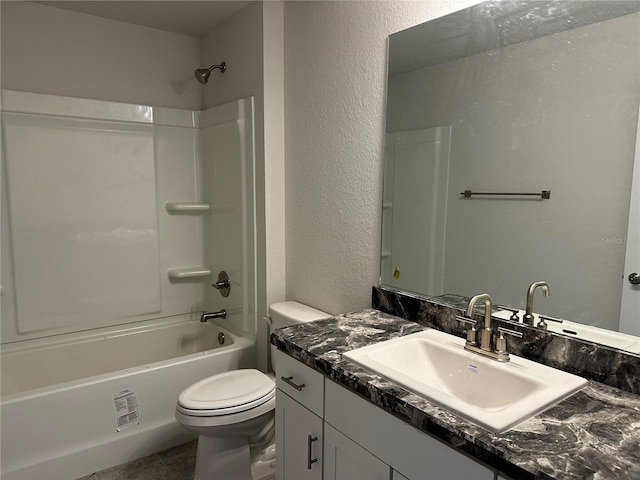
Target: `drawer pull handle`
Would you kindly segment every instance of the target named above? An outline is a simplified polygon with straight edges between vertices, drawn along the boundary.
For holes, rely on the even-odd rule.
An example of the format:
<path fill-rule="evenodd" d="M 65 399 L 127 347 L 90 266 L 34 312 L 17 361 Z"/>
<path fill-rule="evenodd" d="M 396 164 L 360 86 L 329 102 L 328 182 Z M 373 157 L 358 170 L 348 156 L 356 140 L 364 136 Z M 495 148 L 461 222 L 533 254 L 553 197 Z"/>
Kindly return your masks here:
<path fill-rule="evenodd" d="M 311 459 L 312 453 L 312 443 L 318 440 L 317 436 L 308 435 L 308 464 L 307 466 L 308 470 L 312 470 L 312 464 L 318 462 L 317 458 Z"/>
<path fill-rule="evenodd" d="M 303 387 L 305 387 L 305 384 L 297 384 L 292 381 L 292 376 L 287 377 L 281 376 L 281 379 L 286 383 L 297 390 L 298 391 L 302 391 Z"/>

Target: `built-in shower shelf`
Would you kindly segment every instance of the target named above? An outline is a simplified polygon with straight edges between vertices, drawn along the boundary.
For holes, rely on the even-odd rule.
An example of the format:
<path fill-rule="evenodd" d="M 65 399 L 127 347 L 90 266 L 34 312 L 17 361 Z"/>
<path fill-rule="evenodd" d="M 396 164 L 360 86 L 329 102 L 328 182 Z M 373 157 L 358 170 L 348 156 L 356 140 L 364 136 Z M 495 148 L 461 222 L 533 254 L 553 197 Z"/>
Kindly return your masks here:
<path fill-rule="evenodd" d="M 209 203 L 189 202 L 166 202 L 165 205 L 167 212 L 172 213 L 190 213 L 192 214 L 205 213 L 209 211 L 211 207 Z"/>
<path fill-rule="evenodd" d="M 194 267 L 172 268 L 168 270 L 168 274 L 169 278 L 174 279 L 186 279 L 203 277 L 207 277 L 211 275 L 211 270 L 203 267 Z"/>

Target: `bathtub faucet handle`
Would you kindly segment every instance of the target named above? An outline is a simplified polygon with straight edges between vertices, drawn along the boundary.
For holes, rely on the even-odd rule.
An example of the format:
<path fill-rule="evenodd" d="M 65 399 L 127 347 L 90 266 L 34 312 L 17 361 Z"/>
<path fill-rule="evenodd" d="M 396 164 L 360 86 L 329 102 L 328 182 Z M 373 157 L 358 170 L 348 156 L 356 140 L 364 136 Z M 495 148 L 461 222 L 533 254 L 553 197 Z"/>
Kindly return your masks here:
<path fill-rule="evenodd" d="M 203 312 L 200 319 L 201 322 L 207 322 L 207 321 L 219 318 L 226 319 L 227 315 L 226 309 L 222 309 L 216 312 L 208 312 L 210 313 Z"/>
<path fill-rule="evenodd" d="M 228 297 L 230 292 L 230 281 L 228 275 L 224 270 L 219 273 L 217 282 L 213 283 L 212 286 L 220 291 L 221 295 L 224 297 Z"/>

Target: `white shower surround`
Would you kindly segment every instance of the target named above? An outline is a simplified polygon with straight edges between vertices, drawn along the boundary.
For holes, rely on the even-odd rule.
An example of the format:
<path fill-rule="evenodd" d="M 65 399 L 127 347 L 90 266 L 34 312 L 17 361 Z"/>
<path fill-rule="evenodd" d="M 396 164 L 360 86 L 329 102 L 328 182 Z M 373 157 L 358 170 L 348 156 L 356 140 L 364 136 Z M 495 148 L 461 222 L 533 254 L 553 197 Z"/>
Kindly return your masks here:
<path fill-rule="evenodd" d="M 255 366 L 255 268 L 254 141 L 253 98 L 235 101 L 200 112 L 2 90 L 4 160 L 2 210 L 2 402 L 2 478 L 74 478 L 164 449 L 192 438 L 174 419 L 175 402 L 180 391 L 190 384 L 211 374 Z M 100 129 L 117 135 L 99 147 L 112 146 L 116 156 L 121 132 L 142 135 L 143 141 L 133 146 L 128 155 L 141 145 L 146 156 L 142 181 L 154 183 L 152 190 L 146 190 L 146 203 L 152 191 L 151 215 L 154 220 L 144 230 L 157 246 L 157 264 L 144 273 L 157 288 L 155 309 L 137 309 L 140 303 L 127 306 L 129 314 L 118 305 L 110 305 L 106 294 L 96 290 L 95 297 L 101 299 L 94 321 L 82 322 L 96 312 L 89 309 L 74 311 L 75 321 L 65 322 L 58 303 L 58 323 L 48 327 L 45 303 L 26 323 L 20 320 L 16 291 L 16 274 L 11 241 L 29 237 L 12 236 L 11 227 L 22 226 L 16 205 L 30 200 L 7 180 L 30 175 L 13 155 L 18 141 L 28 141 L 32 125 L 44 131 L 55 145 L 65 144 L 48 131 L 58 131 L 60 138 L 74 137 L 65 130 L 81 130 L 80 144 Z M 116 431 L 114 395 L 126 389 L 136 392 L 141 420 L 121 431 Z M 198 321 L 199 311 L 226 308 L 225 346 L 218 348 L 218 327 Z M 231 279 L 231 295 L 225 298 L 208 285 L 225 268 Z M 121 229 L 105 230 L 99 214 L 83 239 L 104 241 L 105 232 L 123 233 Z M 211 205 L 206 212 L 175 212 L 165 204 L 175 202 Z M 187 267 L 195 271 L 212 270 L 210 276 L 181 279 L 170 278 L 170 271 Z M 79 235 L 72 218 L 61 217 L 70 221 L 71 240 L 65 251 L 70 256 Z M 23 251 L 20 269 L 50 268 L 48 264 L 32 265 Z M 103 254 L 102 262 L 118 262 L 117 252 Z M 46 292 L 36 300 L 42 303 L 57 300 Z M 41 141 L 29 154 L 47 153 Z M 79 164 L 74 158 L 65 168 L 72 173 Z M 67 196 L 76 186 L 59 183 Z M 56 175 L 57 167 L 48 172 L 34 169 L 35 174 Z M 44 263 L 48 256 L 41 252 L 33 257 Z M 116 177 L 104 176 L 93 180 L 98 184 Z M 97 207 L 107 210 L 113 196 Z M 90 146 L 82 153 L 91 163 Z M 5 176 L 8 167 L 21 174 Z M 100 150 L 101 162 L 112 161 Z M 49 195 L 56 192 L 49 184 L 44 186 Z M 68 227 L 58 218 L 58 230 Z M 72 194 L 66 205 L 75 208 Z M 129 186 L 128 193 L 134 195 L 138 188 Z M 65 162 L 63 154 L 54 160 Z M 28 154 L 18 160 L 30 161 Z"/>
<path fill-rule="evenodd" d="M 253 98 L 240 100 L 199 112 L 2 90 L 2 103 L 5 173 L 3 181 L 2 222 L 2 343 L 6 343 L 182 314 L 200 310 L 227 308 L 232 331 L 255 335 L 255 320 L 249 316 L 255 305 Z M 216 290 L 204 287 L 207 281 L 177 281 L 169 278 L 168 270 L 187 267 L 210 268 L 212 280 L 220 270 L 226 270 L 232 280 L 231 296 L 223 299 Z M 200 202 L 212 205 L 204 215 L 166 211 L 166 202 Z M 37 213 L 44 208 L 48 215 Z"/>

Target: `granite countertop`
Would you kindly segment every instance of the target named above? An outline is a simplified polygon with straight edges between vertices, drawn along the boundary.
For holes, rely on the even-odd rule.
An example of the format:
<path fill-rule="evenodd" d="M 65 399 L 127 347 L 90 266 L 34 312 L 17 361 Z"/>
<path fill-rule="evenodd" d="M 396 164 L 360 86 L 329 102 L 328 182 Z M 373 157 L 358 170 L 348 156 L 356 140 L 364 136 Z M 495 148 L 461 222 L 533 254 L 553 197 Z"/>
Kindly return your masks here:
<path fill-rule="evenodd" d="M 602 384 L 591 381 L 580 391 L 560 403 L 501 434 L 494 434 L 342 358 L 342 353 L 374 343 L 425 330 L 424 326 L 375 310 L 367 310 L 277 330 L 271 336 L 271 342 L 281 350 L 418 429 L 439 438 L 453 448 L 468 454 L 516 479 L 640 479 L 640 396 Z"/>

